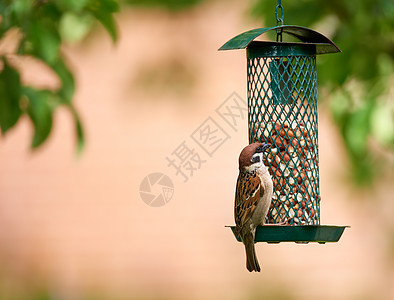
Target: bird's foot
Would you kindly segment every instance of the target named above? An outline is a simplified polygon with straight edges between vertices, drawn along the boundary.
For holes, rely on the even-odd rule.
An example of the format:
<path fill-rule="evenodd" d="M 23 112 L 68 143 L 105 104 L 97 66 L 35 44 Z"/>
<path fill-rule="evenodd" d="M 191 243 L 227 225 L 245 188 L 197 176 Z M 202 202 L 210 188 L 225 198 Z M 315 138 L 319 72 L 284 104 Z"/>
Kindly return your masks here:
<path fill-rule="evenodd" d="M 290 220 L 291 219 L 287 218 L 285 220 L 279 223 L 267 223 L 262 226 L 281 226 L 288 225 Z"/>

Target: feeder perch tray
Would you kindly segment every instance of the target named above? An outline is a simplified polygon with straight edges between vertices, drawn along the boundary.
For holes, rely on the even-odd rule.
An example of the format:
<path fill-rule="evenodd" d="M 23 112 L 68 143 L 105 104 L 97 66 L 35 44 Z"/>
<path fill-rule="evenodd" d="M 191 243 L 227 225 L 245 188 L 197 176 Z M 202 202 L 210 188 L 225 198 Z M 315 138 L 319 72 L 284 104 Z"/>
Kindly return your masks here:
<path fill-rule="evenodd" d="M 316 242 L 324 245 L 327 242 L 338 242 L 345 228 L 350 226 L 313 225 L 304 225 L 302 226 L 258 226 L 256 230 L 255 242 L 262 242 L 273 243 L 288 242 L 303 243 Z M 241 242 L 241 237 L 235 234 L 235 226 L 229 226 L 237 239 L 237 241 Z"/>

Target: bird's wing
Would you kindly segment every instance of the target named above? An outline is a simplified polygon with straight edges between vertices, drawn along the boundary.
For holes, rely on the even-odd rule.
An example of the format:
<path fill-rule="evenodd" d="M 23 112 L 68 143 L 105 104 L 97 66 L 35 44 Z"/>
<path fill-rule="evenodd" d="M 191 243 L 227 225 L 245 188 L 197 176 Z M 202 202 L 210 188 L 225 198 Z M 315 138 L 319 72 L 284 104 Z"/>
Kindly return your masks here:
<path fill-rule="evenodd" d="M 261 195 L 264 193 L 264 188 L 262 187 L 260 177 L 256 174 L 250 174 L 241 172 L 238 177 L 236 189 L 235 204 L 234 211 L 236 227 L 236 231 L 239 233 L 247 221 L 251 218 L 256 207 L 260 200 Z"/>

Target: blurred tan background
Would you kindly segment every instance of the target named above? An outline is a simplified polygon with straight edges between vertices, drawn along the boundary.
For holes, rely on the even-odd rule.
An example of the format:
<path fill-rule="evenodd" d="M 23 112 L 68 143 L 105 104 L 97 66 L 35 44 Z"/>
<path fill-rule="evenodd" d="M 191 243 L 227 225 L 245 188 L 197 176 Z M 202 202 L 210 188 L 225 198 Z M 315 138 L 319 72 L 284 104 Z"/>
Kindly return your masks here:
<path fill-rule="evenodd" d="M 36 295 L 49 295 L 50 299 L 394 299 L 394 245 L 390 229 L 394 207 L 393 173 L 389 173 L 371 188 L 356 191 L 346 179 L 347 159 L 337 131 L 329 114 L 326 101 L 320 105 L 319 122 L 321 205 L 321 224 L 350 225 L 338 243 L 327 245 L 283 243 L 277 245 L 257 244 L 257 252 L 262 268 L 261 274 L 251 274 L 246 270 L 244 248 L 224 226 L 233 224 L 233 206 L 238 154 L 247 143 L 247 119 L 242 120 L 235 130 L 222 121 L 214 111 L 234 92 L 246 99 L 246 63 L 244 51 L 217 52 L 218 47 L 237 34 L 263 25 L 246 19 L 246 5 L 235 1 L 208 1 L 192 10 L 173 14 L 158 10 L 128 9 L 117 16 L 120 39 L 114 46 L 101 28 L 93 32 L 81 44 L 65 46 L 64 51 L 76 76 L 77 92 L 74 101 L 81 114 L 86 134 L 86 146 L 81 156 L 76 158 L 72 120 L 67 110 L 59 110 L 55 116 L 53 131 L 47 143 L 36 152 L 29 149 L 31 130 L 30 121 L 25 117 L 0 143 L 0 288 L 3 299 L 35 299 Z M 164 207 L 150 207 L 141 200 L 139 190 L 142 179 L 152 172 L 164 172 L 174 181 L 174 197 Z M 231 137 L 210 157 L 199 149 L 190 136 L 210 115 Z M 165 159 L 184 141 L 207 161 L 185 183 Z M 45 70 L 27 61 L 23 79 L 44 85 L 53 83 Z"/>

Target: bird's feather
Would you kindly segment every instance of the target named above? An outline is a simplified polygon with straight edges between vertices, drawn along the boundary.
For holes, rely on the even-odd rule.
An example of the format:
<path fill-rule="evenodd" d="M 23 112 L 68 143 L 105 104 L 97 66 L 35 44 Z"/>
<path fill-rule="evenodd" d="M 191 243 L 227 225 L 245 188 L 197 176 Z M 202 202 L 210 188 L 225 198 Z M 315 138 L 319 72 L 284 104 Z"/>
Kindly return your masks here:
<path fill-rule="evenodd" d="M 252 216 L 255 209 L 260 200 L 261 195 L 263 195 L 264 191 L 263 186 L 262 188 L 260 177 L 255 173 L 251 174 L 246 172 L 240 172 L 237 181 L 235 202 L 234 211 L 236 227 L 236 232 L 240 232 L 244 226 Z"/>

